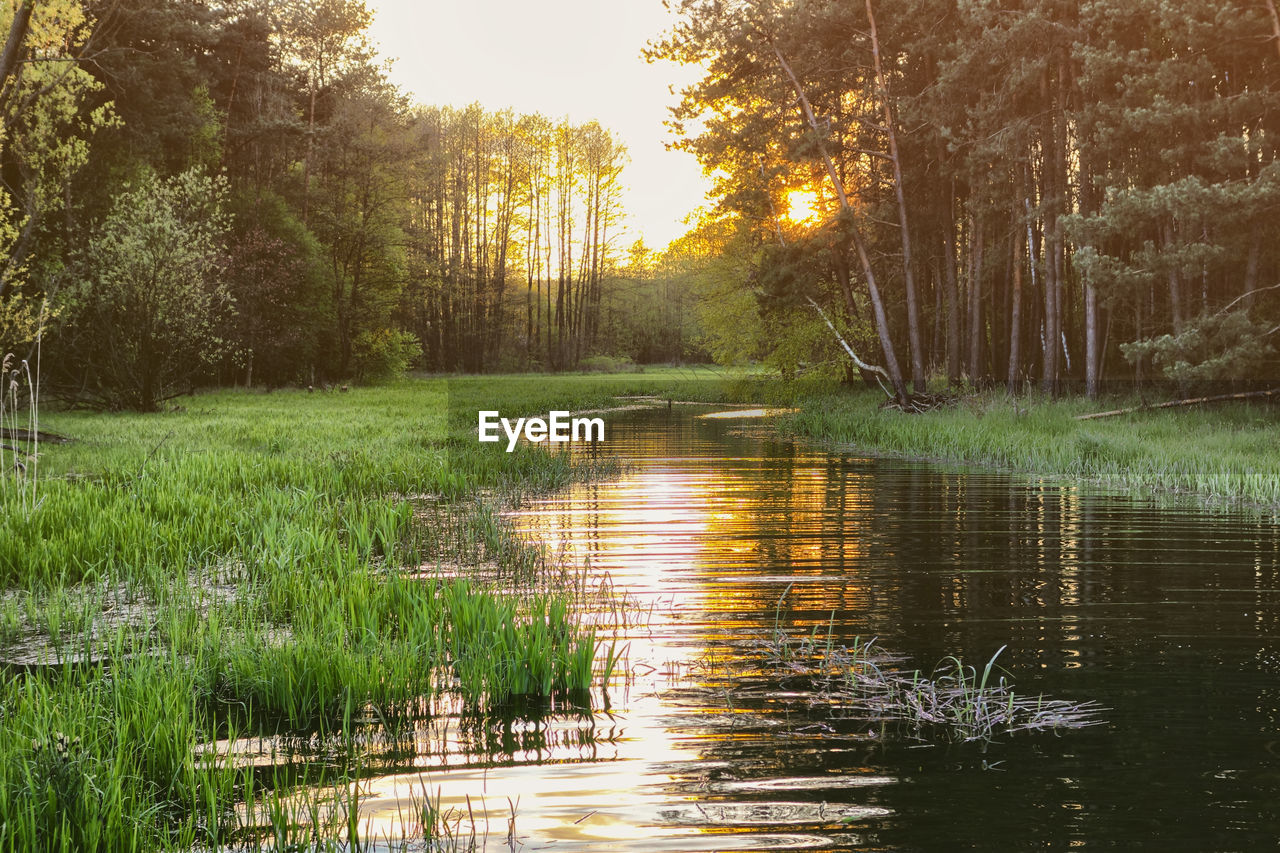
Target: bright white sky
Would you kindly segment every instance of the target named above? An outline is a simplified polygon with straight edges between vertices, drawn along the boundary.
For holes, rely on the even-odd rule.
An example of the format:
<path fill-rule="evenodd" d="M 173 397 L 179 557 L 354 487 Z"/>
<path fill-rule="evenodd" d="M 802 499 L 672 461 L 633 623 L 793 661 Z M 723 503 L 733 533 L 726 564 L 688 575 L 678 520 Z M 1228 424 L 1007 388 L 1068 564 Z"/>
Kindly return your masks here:
<path fill-rule="evenodd" d="M 624 246 L 640 235 L 651 248 L 660 249 L 687 230 L 681 220 L 702 203 L 708 185 L 692 155 L 665 150 L 667 107 L 676 101 L 667 86 L 691 81 L 695 72 L 667 63 L 648 64 L 639 54 L 647 41 L 660 35 L 672 20 L 657 0 L 365 0 L 376 16 L 370 34 L 384 57 L 395 59 L 391 78 L 423 104 L 464 106 L 476 101 L 489 110 L 512 108 L 518 113 L 540 112 L 552 118 L 568 117 L 576 124 L 594 119 L 621 136 L 632 159 L 622 176 L 629 191 L 625 201 L 629 233 L 619 245 Z"/>

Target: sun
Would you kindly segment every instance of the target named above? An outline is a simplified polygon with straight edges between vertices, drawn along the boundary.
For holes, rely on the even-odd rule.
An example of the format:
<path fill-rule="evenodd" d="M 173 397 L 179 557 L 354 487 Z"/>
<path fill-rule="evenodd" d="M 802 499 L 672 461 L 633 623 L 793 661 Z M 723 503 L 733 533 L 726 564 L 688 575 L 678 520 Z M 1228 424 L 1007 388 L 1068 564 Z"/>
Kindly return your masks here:
<path fill-rule="evenodd" d="M 822 220 L 824 214 L 818 194 L 809 189 L 798 188 L 789 191 L 786 196 L 786 217 L 790 222 L 798 224 L 813 224 Z"/>

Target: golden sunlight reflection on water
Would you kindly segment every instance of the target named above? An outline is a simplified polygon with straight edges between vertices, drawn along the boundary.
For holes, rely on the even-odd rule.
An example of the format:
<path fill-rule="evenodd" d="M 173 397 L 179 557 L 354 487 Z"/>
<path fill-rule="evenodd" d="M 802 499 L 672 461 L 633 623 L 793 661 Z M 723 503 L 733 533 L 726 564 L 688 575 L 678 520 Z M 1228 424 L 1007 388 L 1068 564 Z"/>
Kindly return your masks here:
<path fill-rule="evenodd" d="M 764 631 L 761 614 L 771 614 L 784 587 L 810 587 L 814 604 L 843 606 L 846 592 L 820 590 L 823 561 L 856 559 L 859 550 L 852 536 L 835 552 L 811 542 L 788 549 L 783 560 L 758 536 L 762 520 L 817 528 L 824 495 L 831 484 L 817 455 L 811 468 L 794 471 L 769 498 L 759 490 L 764 460 L 708 453 L 695 459 L 664 457 L 665 444 L 636 441 L 625 447 L 636 467 L 619 482 L 586 484 L 530 503 L 510 516 L 524 530 L 608 578 L 643 616 L 625 635 L 627 676 L 610 685 L 609 737 L 584 751 L 560 746 L 538 755 L 510 752 L 490 766 L 453 766 L 441 755 L 417 772 L 384 776 L 362 785 L 361 819 L 377 836 L 393 838 L 414 828 L 406 822 L 406 803 L 428 803 L 468 828 L 474 818 L 494 850 L 506 844 L 513 804 L 516 840 L 531 847 L 594 850 L 811 849 L 825 847 L 846 825 L 890 814 L 882 805 L 796 800 L 791 794 L 827 789 L 876 789 L 895 780 L 875 773 L 747 780 L 732 778 L 730 763 L 710 753 L 716 744 L 766 742 L 783 724 L 765 709 L 736 707 L 725 699 L 723 661 L 753 654 L 744 644 Z M 778 409 L 707 413 L 709 421 L 763 417 Z M 841 483 L 851 503 L 858 502 L 856 483 Z"/>

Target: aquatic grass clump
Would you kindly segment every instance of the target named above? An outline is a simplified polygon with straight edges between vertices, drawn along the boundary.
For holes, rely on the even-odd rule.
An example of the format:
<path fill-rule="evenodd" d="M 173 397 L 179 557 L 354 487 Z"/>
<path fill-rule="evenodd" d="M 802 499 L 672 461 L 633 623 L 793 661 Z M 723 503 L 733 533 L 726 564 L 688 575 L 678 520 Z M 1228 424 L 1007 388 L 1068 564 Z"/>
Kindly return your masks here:
<path fill-rule="evenodd" d="M 228 827 L 231 799 L 242 780 L 239 771 L 197 763 L 191 747 L 203 734 L 198 701 L 203 689 L 198 672 L 185 658 L 128 655 L 122 637 L 112 646 L 112 667 L 62 665 L 55 676 L 31 675 L 9 677 L 0 692 L 4 723 L 0 731 L 0 815 L 0 849 L 32 851 L 189 849 L 216 841 Z"/>
<path fill-rule="evenodd" d="M 538 594 L 523 602 L 476 587 L 461 579 L 441 587 L 450 626 L 446 640 L 453 673 L 462 697 L 473 704 L 484 701 L 501 703 L 513 697 L 547 696 L 587 690 L 594 681 L 597 644 L 595 630 L 579 626 L 569 608 L 569 601 L 563 596 Z M 606 659 L 600 680 L 607 681 L 617 660 L 611 655 Z"/>
<path fill-rule="evenodd" d="M 867 657 L 871 643 L 863 647 L 863 659 L 853 661 L 846 666 L 838 684 L 839 694 L 851 700 L 850 707 L 873 714 L 880 719 L 905 723 L 917 733 L 936 731 L 955 741 L 989 741 L 998 735 L 1026 731 L 1079 729 L 1101 724 L 1098 714 L 1103 710 L 1096 702 L 1074 702 L 1016 693 L 1003 675 L 992 681 L 992 670 L 996 659 L 1004 650 L 1004 646 L 994 654 L 980 673 L 954 656 L 947 657 L 929 674 L 917 670 L 907 673 L 888 671 L 875 665 Z"/>
<path fill-rule="evenodd" d="M 1007 647 L 999 648 L 980 672 L 954 655 L 946 657 L 931 671 L 899 669 L 897 659 L 880 648 L 874 639 L 865 643 L 856 638 L 851 647 L 820 639 L 816 628 L 809 636 L 793 638 L 777 632 L 757 644 L 778 677 L 804 677 L 813 685 L 822 701 L 869 721 L 902 724 L 917 738 L 958 742 L 985 741 L 1022 731 L 1055 731 L 1086 728 L 1104 723 L 1099 715 L 1104 709 L 1093 701 L 1075 702 L 1017 693 L 1003 674 L 994 678 L 995 662 Z"/>

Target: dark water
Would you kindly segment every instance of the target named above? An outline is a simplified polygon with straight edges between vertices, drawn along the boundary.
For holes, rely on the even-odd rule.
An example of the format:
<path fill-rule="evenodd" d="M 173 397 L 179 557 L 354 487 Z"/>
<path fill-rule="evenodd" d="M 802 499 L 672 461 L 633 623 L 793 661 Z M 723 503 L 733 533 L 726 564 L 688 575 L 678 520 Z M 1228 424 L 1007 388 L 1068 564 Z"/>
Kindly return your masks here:
<path fill-rule="evenodd" d="M 632 461 L 628 476 L 534 502 L 514 515 L 521 528 L 570 552 L 631 596 L 644 626 L 627 628 L 629 680 L 611 688 L 609 709 L 507 727 L 487 754 L 429 760 L 416 776 L 381 779 L 365 802 L 371 814 L 389 817 L 405 800 L 396 782 L 438 796 L 441 807 L 486 804 L 489 849 L 654 850 L 841 849 L 858 850 L 1047 849 L 1272 850 L 1280 837 L 1280 653 L 1274 644 L 1280 600 L 1280 536 L 1271 518 L 1164 507 L 1067 485 L 837 454 L 773 438 L 756 420 L 702 418 L 676 408 L 626 414 L 611 422 L 605 450 Z M 1088 730 L 1003 736 L 990 745 L 930 743 L 829 708 L 800 682 L 748 674 L 757 643 L 778 625 L 799 633 L 830 625 L 839 643 L 870 636 L 925 670 L 952 653 L 980 667 L 1003 645 L 1000 662 L 1021 691 L 1105 704 L 1105 724 Z"/>

